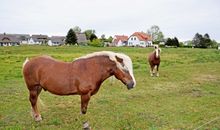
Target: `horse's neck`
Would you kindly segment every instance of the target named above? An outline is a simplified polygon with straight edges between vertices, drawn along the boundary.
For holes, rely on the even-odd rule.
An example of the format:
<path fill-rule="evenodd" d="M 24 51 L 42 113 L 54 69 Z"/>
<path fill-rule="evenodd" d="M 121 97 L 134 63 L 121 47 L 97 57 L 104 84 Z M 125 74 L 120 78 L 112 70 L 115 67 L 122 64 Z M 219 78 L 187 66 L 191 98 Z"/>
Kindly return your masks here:
<path fill-rule="evenodd" d="M 110 62 L 114 62 L 112 61 L 109 59 L 108 58 L 109 62 L 105 62 L 105 61 L 104 59 L 102 64 L 100 64 L 102 69 L 103 69 L 102 72 L 103 72 L 101 78 L 102 76 L 101 80 L 103 81 L 112 76 L 113 74 L 113 69 L 114 65 Z"/>
<path fill-rule="evenodd" d="M 85 59 L 81 59 L 84 60 L 82 64 L 84 63 L 88 63 L 88 64 L 92 63 L 93 64 L 95 63 L 96 64 L 95 67 L 97 68 L 93 68 L 93 65 L 88 65 L 91 66 L 90 71 L 93 71 L 91 72 L 95 74 L 92 76 L 96 76 L 97 77 L 96 82 L 102 83 L 102 82 L 108 78 L 113 75 L 113 72 L 111 72 L 111 68 L 113 68 L 115 64 L 114 65 L 114 61 L 111 61 L 108 56 L 96 56 L 89 58 Z M 79 59 L 75 61 L 74 60 L 73 64 L 79 62 L 77 63 L 81 64 L 81 60 Z"/>

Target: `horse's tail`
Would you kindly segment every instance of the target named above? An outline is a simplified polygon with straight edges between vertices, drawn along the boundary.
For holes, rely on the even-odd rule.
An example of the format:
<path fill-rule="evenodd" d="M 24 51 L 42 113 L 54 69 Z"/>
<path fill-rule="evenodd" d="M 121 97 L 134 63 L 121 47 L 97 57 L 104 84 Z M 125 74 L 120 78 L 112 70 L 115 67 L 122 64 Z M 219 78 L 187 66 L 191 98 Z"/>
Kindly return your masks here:
<path fill-rule="evenodd" d="M 46 108 L 44 103 L 41 99 L 39 95 L 38 97 L 37 104 L 38 107 L 42 108 Z M 30 113 L 32 117 L 35 117 L 34 112 L 31 106 L 31 110 Z"/>
<path fill-rule="evenodd" d="M 27 57 L 23 64 L 23 69 L 24 67 L 29 60 Z"/>

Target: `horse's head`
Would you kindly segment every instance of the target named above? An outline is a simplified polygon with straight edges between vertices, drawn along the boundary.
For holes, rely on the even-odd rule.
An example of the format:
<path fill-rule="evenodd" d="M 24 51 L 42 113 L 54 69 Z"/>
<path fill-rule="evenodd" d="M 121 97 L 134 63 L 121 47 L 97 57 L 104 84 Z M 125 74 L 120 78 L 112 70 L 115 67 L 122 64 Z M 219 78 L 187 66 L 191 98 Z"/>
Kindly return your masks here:
<path fill-rule="evenodd" d="M 155 45 L 154 48 L 155 48 L 156 58 L 159 58 L 160 56 L 161 50 L 158 45 Z"/>
<path fill-rule="evenodd" d="M 112 64 L 109 64 L 107 72 L 109 72 L 109 76 L 114 75 L 116 78 L 126 85 L 128 89 L 135 87 L 136 83 L 133 73 L 132 61 L 131 60 L 127 55 L 119 53 L 115 53 L 110 51 L 102 51 L 100 52 L 95 52 L 82 57 L 76 59 L 76 60 L 88 58 L 96 56 L 108 56 L 111 61 Z M 107 79 L 108 77 L 108 76 L 106 77 Z"/>
<path fill-rule="evenodd" d="M 117 79 L 119 79 L 122 83 L 126 85 L 128 89 L 130 89 L 134 87 L 135 87 L 136 83 L 133 73 L 132 61 L 131 61 L 130 57 L 127 57 L 129 56 L 122 54 L 118 54 L 117 52 L 117 55 L 115 55 L 116 68 L 113 71 L 113 73 Z"/>

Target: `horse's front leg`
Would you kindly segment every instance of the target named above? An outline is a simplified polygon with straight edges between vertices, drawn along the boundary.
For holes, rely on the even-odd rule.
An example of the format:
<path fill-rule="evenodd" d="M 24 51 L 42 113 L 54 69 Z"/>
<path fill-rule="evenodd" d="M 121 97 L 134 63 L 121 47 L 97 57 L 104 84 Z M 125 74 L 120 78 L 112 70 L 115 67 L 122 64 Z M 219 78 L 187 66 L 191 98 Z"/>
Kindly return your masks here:
<path fill-rule="evenodd" d="M 159 77 L 159 65 L 155 66 L 157 67 L 156 69 L 157 73 L 156 71 L 156 76 Z"/>
<path fill-rule="evenodd" d="M 85 94 L 81 95 L 81 112 L 82 114 L 86 114 L 87 110 L 87 107 L 91 96 L 89 92 L 88 94 Z M 89 125 L 88 121 L 84 121 L 83 124 L 83 130 L 91 130 L 90 126 Z"/>
<path fill-rule="evenodd" d="M 153 73 L 154 67 L 154 65 L 151 65 L 150 68 L 150 74 L 153 78 L 154 75 L 154 71 Z"/>
<path fill-rule="evenodd" d="M 90 98 L 90 94 L 88 93 L 89 94 L 85 94 L 81 95 L 81 112 L 82 114 L 86 114 L 87 110 L 87 108 Z"/>

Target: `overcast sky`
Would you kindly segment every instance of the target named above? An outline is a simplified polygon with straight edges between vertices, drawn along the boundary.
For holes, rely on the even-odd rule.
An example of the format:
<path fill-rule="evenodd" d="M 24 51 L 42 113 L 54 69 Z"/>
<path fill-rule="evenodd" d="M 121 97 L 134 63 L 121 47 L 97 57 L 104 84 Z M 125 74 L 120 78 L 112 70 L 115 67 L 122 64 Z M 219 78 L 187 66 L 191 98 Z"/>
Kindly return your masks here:
<path fill-rule="evenodd" d="M 181 40 L 191 40 L 197 32 L 201 34 L 208 33 L 212 39 L 220 41 L 220 0 L 0 0 L 0 33 L 18 33 L 35 34 L 60 35 L 66 35 L 69 29 L 75 26 L 79 26 L 83 31 L 87 29 L 94 29 L 97 35 L 105 34 L 107 36 L 113 36 L 117 34 L 122 35 L 130 35 L 134 32 L 138 31 L 142 31 L 146 32 L 152 25 L 158 25 L 166 37 L 176 37 Z"/>

